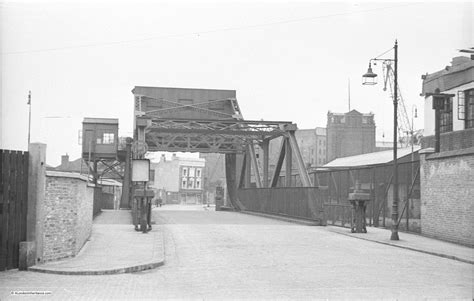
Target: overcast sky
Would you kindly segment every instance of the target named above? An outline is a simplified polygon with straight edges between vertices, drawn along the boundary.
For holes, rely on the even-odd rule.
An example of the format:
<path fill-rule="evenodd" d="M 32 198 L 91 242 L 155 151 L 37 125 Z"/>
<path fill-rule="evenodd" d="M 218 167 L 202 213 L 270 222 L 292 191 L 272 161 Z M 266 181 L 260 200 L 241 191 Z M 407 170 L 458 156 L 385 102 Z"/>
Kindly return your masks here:
<path fill-rule="evenodd" d="M 301 2 L 279 1 L 234 1 L 225 3 L 208 1 L 96 1 L 90 2 L 0 1 L 1 47 L 1 148 L 27 150 L 28 117 L 27 94 L 32 90 L 32 120 L 31 141 L 47 143 L 47 163 L 53 165 L 60 164 L 60 155 L 68 153 L 73 160 L 81 156 L 78 135 L 84 117 L 101 117 L 120 118 L 120 135 L 132 135 L 133 98 L 131 91 L 135 85 L 221 89 L 235 89 L 245 119 L 294 121 L 300 128 L 326 127 L 327 112 L 348 112 L 348 80 L 351 84 L 351 109 L 375 113 L 378 140 L 391 141 L 393 106 L 388 92 L 384 92 L 382 84 L 370 87 L 361 85 L 361 75 L 367 71 L 369 59 L 389 50 L 397 38 L 399 43 L 399 84 L 409 115 L 413 105 L 418 105 L 419 117 L 415 122 L 415 129 L 423 128 L 423 100 L 420 96 L 422 74 L 435 72 L 450 64 L 452 57 L 460 55 L 458 49 L 474 46 L 472 17 L 474 13 L 472 2 L 359 2 L 355 1 L 332 3 L 309 1 Z M 376 66 L 373 71 L 382 74 L 381 66 Z M 393 58 L 393 51 L 383 57 Z"/>

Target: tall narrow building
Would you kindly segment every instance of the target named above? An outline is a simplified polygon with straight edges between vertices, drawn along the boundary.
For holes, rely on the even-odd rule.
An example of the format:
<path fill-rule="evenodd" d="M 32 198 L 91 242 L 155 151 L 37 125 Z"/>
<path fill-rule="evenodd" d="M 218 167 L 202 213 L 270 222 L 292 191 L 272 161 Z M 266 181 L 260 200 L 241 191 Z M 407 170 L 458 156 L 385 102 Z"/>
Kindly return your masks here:
<path fill-rule="evenodd" d="M 361 113 L 356 110 L 351 110 L 350 112 L 344 113 L 336 113 L 328 112 L 327 119 L 327 161 L 329 162 L 337 158 L 361 154 L 368 153 L 376 151 L 375 140 L 376 137 L 374 115 L 373 113 Z"/>

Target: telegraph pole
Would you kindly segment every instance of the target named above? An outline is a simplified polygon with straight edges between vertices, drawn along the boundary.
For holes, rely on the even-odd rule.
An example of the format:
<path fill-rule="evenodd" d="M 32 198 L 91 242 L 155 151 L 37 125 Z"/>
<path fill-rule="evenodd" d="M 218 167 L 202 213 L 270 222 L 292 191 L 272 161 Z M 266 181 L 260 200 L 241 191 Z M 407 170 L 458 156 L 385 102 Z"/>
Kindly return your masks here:
<path fill-rule="evenodd" d="M 28 146 L 29 148 L 30 140 L 31 124 L 31 91 L 29 91 L 28 97 L 28 101 L 27 103 L 29 107 L 29 115 L 28 132 Z"/>

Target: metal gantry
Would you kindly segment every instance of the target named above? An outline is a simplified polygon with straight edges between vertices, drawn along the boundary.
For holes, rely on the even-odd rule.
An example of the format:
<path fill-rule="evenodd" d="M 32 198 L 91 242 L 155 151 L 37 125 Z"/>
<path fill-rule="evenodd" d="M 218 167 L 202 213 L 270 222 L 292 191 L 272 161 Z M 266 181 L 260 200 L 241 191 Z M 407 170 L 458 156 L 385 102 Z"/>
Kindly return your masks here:
<path fill-rule="evenodd" d="M 256 188 L 276 188 L 284 160 L 287 180 L 285 186 L 291 186 L 292 161 L 296 162 L 303 186 L 308 187 L 313 186 L 302 158 L 295 135 L 297 128 L 296 124 L 288 121 L 266 121 L 244 120 L 233 90 L 214 90 L 147 87 L 136 87 L 132 90 L 135 102 L 134 137 L 137 144 L 145 144 L 148 151 L 218 153 L 225 154 L 225 164 L 227 188 L 230 203 L 237 210 L 245 208 L 237 197 L 237 190 L 243 188 L 250 188 L 251 184 L 252 170 Z M 280 151 L 273 175 L 269 176 L 269 147 L 270 141 L 281 136 L 282 140 Z M 308 203 L 312 211 L 312 216 L 322 221 L 320 210 L 312 205 L 313 200 L 309 196 Z M 263 158 L 257 158 L 255 150 L 257 144 L 263 151 Z M 259 159 L 263 161 L 263 173 L 260 175 L 260 168 Z"/>
<path fill-rule="evenodd" d="M 150 125 L 147 127 L 145 137 L 149 151 L 179 151 L 213 153 L 242 153 L 246 151 L 246 146 L 255 142 L 259 143 L 267 139 L 271 139 L 285 135 L 287 131 L 287 127 L 293 124 L 290 122 L 280 122 L 232 120 L 220 120 L 174 119 L 152 118 Z"/>

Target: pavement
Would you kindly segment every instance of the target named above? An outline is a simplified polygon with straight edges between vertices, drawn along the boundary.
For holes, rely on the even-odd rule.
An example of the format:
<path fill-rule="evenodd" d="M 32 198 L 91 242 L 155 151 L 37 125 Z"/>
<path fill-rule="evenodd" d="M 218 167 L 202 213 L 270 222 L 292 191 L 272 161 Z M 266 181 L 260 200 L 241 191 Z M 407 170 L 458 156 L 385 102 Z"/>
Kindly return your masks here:
<path fill-rule="evenodd" d="M 390 229 L 371 227 L 367 227 L 367 233 L 354 233 L 348 228 L 333 226 L 328 226 L 324 227 L 327 231 L 355 238 L 374 242 L 400 248 L 432 255 L 467 263 L 474 264 L 474 249 L 470 247 L 439 240 L 412 233 L 399 232 L 399 241 L 390 240 L 391 233 Z M 277 216 L 247 211 L 242 211 L 242 213 L 276 219 L 291 223 L 295 223 L 310 226 L 315 226 L 314 222 L 306 220 L 292 218 L 281 216 Z"/>
<path fill-rule="evenodd" d="M 328 231 L 349 236 L 354 238 L 361 239 L 391 246 L 419 252 L 467 263 L 474 264 L 474 249 L 466 246 L 447 242 L 415 234 L 399 232 L 399 240 L 397 241 L 390 240 L 391 230 L 381 228 L 367 227 L 367 233 L 351 233 L 351 229 L 333 226 L 327 226 Z"/>
<path fill-rule="evenodd" d="M 125 273 L 135 272 L 155 268 L 164 264 L 164 256 L 163 235 L 161 225 L 152 225 L 152 230 L 147 233 L 137 232 L 132 224 L 131 213 L 129 210 L 103 210 L 94 220 L 92 230 L 92 234 L 77 256 L 59 261 L 49 262 L 31 267 L 27 270 L 37 272 L 72 275 L 99 275 Z"/>

